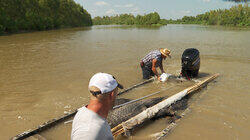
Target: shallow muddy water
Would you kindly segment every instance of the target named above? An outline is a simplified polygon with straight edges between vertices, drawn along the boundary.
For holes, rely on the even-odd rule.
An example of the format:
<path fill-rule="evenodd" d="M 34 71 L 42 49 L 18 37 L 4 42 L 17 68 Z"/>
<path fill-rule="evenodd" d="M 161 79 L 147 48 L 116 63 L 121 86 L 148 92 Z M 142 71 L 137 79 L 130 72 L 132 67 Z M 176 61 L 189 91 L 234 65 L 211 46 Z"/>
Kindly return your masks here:
<path fill-rule="evenodd" d="M 181 54 L 187 48 L 196 48 L 200 51 L 201 59 L 201 65 L 200 72 L 207 74 L 221 73 L 220 76 L 204 90 L 193 95 L 190 99 L 189 113 L 179 122 L 177 126 L 167 138 L 170 139 L 228 139 L 249 139 L 250 135 L 250 86 L 250 38 L 250 31 L 246 29 L 230 28 L 211 26 L 185 25 L 166 25 L 168 26 L 149 28 L 140 28 L 124 26 L 94 26 L 90 28 L 84 28 L 68 29 L 0 36 L 0 128 L 0 139 L 8 139 L 28 129 L 33 128 L 40 124 L 53 118 L 61 116 L 66 112 L 71 111 L 88 103 L 88 92 L 87 88 L 89 79 L 97 72 L 106 72 L 115 75 L 122 84 L 127 87 L 142 81 L 139 60 L 150 51 L 159 48 L 169 48 L 172 52 L 172 59 L 163 62 L 164 66 L 166 72 L 177 75 L 180 73 L 181 65 Z M 162 83 L 154 82 L 138 88 L 121 96 L 132 99 L 135 99 L 162 89 L 169 89 L 158 95 L 159 96 L 171 95 L 193 84 L 192 82 L 177 83 L 173 82 Z M 71 124 L 64 124 L 42 134 L 46 139 L 70 139 Z M 140 138 L 148 134 L 157 132 L 166 127 L 165 120 L 159 120 L 147 125 L 138 131 L 135 135 Z"/>

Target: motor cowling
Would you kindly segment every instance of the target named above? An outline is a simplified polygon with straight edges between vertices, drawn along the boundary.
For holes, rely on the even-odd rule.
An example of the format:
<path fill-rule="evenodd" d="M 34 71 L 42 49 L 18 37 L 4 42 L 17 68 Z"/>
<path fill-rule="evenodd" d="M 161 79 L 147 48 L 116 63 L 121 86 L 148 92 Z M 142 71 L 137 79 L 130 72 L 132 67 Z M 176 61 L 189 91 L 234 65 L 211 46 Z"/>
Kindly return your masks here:
<path fill-rule="evenodd" d="M 183 52 L 181 60 L 182 64 L 182 68 L 181 73 L 183 77 L 189 78 L 196 77 L 198 75 L 200 66 L 200 60 L 199 51 L 197 49 L 193 48 L 188 48 L 190 49 L 187 49 Z"/>

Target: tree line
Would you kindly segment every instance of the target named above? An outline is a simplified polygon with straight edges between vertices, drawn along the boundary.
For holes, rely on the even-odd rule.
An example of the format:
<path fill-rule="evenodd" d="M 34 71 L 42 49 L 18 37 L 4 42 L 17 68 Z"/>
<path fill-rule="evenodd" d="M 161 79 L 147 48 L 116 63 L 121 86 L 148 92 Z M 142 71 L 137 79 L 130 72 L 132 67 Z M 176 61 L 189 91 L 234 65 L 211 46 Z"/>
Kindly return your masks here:
<path fill-rule="evenodd" d="M 220 9 L 216 10 L 212 10 L 203 14 L 200 14 L 196 16 L 185 16 L 181 19 L 174 20 L 170 19 L 171 20 L 164 20 L 169 24 L 195 24 L 214 25 L 218 25 L 237 26 L 250 26 L 250 9 L 247 3 L 244 5 L 240 4 L 239 5 L 231 7 L 230 9 L 223 9 L 225 10 Z"/>
<path fill-rule="evenodd" d="M 165 25 L 166 23 L 162 20 L 160 18 L 159 14 L 156 12 L 152 12 L 154 13 L 151 13 L 143 15 L 139 15 L 135 16 L 131 14 L 123 14 L 112 16 L 104 16 L 102 17 L 98 16 L 93 19 L 93 24 L 96 25 Z"/>
<path fill-rule="evenodd" d="M 75 3 L 74 0 L 0 0 L 0 33 L 9 32 L 25 31 L 36 30 L 45 30 L 58 28 L 63 27 L 69 27 L 88 26 L 92 25 L 91 15 L 80 5 Z"/>
<path fill-rule="evenodd" d="M 241 3 L 245 2 L 245 3 L 249 1 L 250 0 L 224 0 L 222 1 L 227 1 L 239 3 L 241 2 Z"/>

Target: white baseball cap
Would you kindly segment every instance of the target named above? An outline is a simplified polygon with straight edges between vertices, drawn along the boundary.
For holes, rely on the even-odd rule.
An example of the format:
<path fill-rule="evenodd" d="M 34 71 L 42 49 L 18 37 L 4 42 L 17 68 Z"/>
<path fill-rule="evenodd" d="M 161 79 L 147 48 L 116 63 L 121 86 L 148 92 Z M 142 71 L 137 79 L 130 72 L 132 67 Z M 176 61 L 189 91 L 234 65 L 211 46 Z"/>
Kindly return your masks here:
<path fill-rule="evenodd" d="M 102 94 L 110 92 L 116 88 L 117 87 L 121 89 L 123 89 L 123 86 L 116 81 L 115 77 L 111 75 L 106 73 L 100 73 L 102 72 L 98 73 L 97 73 L 93 76 L 92 77 L 89 82 L 89 88 L 93 86 L 97 87 L 100 91 L 101 92 L 90 92 L 95 95 Z"/>

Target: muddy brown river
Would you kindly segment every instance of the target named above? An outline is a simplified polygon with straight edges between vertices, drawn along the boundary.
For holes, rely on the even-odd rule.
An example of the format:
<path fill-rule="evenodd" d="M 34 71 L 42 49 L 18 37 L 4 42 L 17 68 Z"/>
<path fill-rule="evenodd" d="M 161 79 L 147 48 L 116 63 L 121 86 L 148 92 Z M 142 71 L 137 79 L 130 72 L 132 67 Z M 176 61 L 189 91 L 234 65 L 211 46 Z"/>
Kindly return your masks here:
<path fill-rule="evenodd" d="M 140 59 L 150 51 L 159 48 L 169 48 L 172 52 L 172 59 L 163 62 L 164 66 L 166 72 L 177 75 L 180 73 L 181 65 L 181 55 L 186 48 L 196 48 L 200 51 L 201 59 L 201 63 L 200 74 L 209 74 L 220 73 L 221 75 L 204 90 L 193 95 L 190 99 L 191 103 L 189 107 L 190 111 L 178 124 L 171 134 L 166 137 L 167 139 L 178 140 L 190 139 L 197 140 L 204 139 L 245 140 L 250 138 L 250 42 L 250 33 L 249 29 L 244 29 L 224 27 L 191 25 L 166 25 L 168 26 L 149 28 L 140 28 L 124 26 L 95 26 L 88 28 L 83 28 L 67 29 L 0 36 L 0 140 L 8 139 L 28 129 L 33 128 L 42 123 L 78 108 L 88 103 L 88 82 L 92 75 L 98 72 L 106 72 L 115 75 L 120 82 L 126 87 L 133 85 L 142 81 L 141 71 L 138 63 Z M 194 83 L 188 82 L 179 83 L 171 82 L 162 83 L 154 82 L 138 88 L 121 96 L 132 99 L 135 99 L 163 89 L 168 89 L 157 96 L 172 95 Z M 48 139 L 62 140 L 70 139 L 71 124 L 63 124 L 41 134 Z M 135 137 L 142 138 L 146 135 L 159 131 L 166 127 L 166 123 L 164 119 L 160 119 L 143 127 L 135 133 Z"/>

